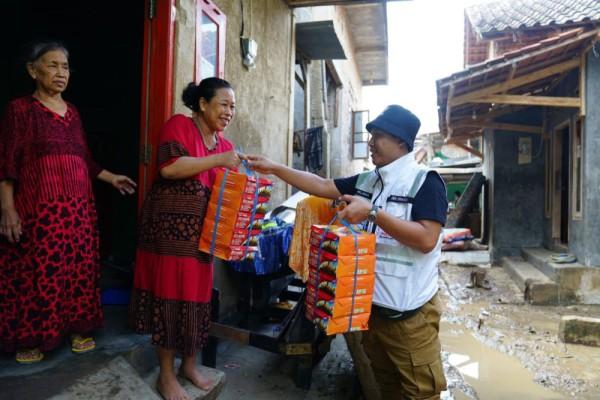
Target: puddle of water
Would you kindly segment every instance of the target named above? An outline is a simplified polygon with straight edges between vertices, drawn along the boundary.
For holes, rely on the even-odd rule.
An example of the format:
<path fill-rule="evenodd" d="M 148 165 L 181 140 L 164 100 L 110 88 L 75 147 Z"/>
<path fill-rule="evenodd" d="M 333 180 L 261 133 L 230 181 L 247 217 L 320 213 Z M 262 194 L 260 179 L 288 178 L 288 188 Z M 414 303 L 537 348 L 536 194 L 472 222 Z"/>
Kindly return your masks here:
<path fill-rule="evenodd" d="M 518 359 L 511 357 L 485 345 L 469 333 L 464 331 L 459 325 L 443 323 L 440 334 L 443 350 L 450 353 L 448 359 L 449 363 L 458 369 L 465 378 L 466 382 L 473 387 L 477 393 L 479 399 L 492 400 L 519 399 L 535 399 L 556 400 L 565 398 L 559 394 L 551 391 L 535 383 L 533 374 L 522 366 Z M 456 399 L 469 398 L 457 393 Z"/>

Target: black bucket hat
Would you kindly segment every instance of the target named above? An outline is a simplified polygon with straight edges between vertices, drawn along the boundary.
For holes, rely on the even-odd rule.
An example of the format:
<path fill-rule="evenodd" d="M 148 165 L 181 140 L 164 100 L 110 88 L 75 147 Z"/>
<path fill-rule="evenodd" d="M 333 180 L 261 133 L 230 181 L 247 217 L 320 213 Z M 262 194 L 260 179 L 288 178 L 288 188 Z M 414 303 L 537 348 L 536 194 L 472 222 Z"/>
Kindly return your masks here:
<path fill-rule="evenodd" d="M 378 116 L 373 121 L 369 122 L 366 126 L 367 131 L 371 132 L 372 129 L 376 128 L 384 132 L 400 139 L 405 143 L 409 152 L 413 150 L 414 141 L 421 124 L 419 118 L 415 116 L 412 112 L 398 105 L 390 105 Z"/>

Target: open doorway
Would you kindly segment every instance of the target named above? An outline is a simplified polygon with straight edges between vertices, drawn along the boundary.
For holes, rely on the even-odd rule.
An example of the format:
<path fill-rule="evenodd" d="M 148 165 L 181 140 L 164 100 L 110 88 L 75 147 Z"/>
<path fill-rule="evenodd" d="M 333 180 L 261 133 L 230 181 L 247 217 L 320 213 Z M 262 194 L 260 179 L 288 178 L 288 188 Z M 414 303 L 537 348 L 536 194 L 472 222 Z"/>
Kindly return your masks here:
<path fill-rule="evenodd" d="M 552 184 L 553 188 L 552 215 L 552 237 L 555 245 L 562 246 L 567 246 L 569 241 L 570 194 L 570 142 L 571 130 L 569 120 L 556 128 L 554 132 L 553 141 L 553 180 Z"/>
<path fill-rule="evenodd" d="M 0 2 L 0 39 L 4 53 L 0 61 L 0 72 L 3 77 L 0 87 L 0 108 L 4 109 L 9 100 L 33 93 L 33 86 L 24 69 L 24 53 L 30 42 L 38 40 L 50 39 L 62 41 L 69 50 L 72 73 L 64 98 L 75 105 L 81 115 L 89 146 L 94 158 L 101 166 L 113 171 L 127 175 L 137 181 L 140 126 L 140 92 L 142 76 L 142 61 L 144 37 L 144 0 L 120 2 L 101 2 L 91 3 L 73 0 L 64 0 L 53 2 L 30 0 Z M 94 185 L 98 212 L 103 276 L 112 270 L 121 270 L 121 285 L 129 284 L 126 280 L 130 276 L 135 257 L 137 201 L 136 196 L 123 197 L 109 185 L 96 181 Z"/>

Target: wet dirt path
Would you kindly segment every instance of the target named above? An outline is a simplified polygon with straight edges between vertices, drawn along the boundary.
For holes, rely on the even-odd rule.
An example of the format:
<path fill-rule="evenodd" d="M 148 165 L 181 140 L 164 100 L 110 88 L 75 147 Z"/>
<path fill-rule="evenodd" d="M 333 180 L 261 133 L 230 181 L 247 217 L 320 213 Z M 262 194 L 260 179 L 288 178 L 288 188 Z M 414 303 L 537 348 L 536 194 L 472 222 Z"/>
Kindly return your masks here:
<path fill-rule="evenodd" d="M 535 383 L 533 374 L 522 366 L 519 360 L 498 351 L 477 340 L 474 336 L 459 325 L 451 324 L 443 324 L 441 338 L 443 345 L 447 373 L 450 380 L 454 380 L 461 385 L 455 393 L 455 398 L 496 400 L 513 399 L 562 399 L 562 396 Z M 457 372 L 463 377 L 464 381 L 457 377 Z"/>
<path fill-rule="evenodd" d="M 534 306 L 524 303 L 522 294 L 502 268 L 485 269 L 492 286 L 491 290 L 466 288 L 471 268 L 442 264 L 440 278 L 441 296 L 445 304 L 440 336 L 442 341 L 444 363 L 450 390 L 444 394 L 443 399 L 512 399 L 600 399 L 600 348 L 561 343 L 557 335 L 561 315 L 600 316 L 600 306 Z"/>

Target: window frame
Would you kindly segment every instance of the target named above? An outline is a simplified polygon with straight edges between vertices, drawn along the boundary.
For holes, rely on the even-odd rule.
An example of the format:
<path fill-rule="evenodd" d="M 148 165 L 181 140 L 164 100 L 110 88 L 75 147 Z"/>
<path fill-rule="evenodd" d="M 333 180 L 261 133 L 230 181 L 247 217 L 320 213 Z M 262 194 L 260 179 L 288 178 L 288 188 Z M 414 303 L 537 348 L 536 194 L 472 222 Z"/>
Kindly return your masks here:
<path fill-rule="evenodd" d="M 201 71 L 202 41 L 202 17 L 204 13 L 217 27 L 217 50 L 216 77 L 224 78 L 225 43 L 226 35 L 226 15 L 210 0 L 197 0 L 196 5 L 196 23 L 195 30 L 196 40 L 195 44 L 194 75 L 194 81 L 199 82 L 202 75 Z"/>
<path fill-rule="evenodd" d="M 369 110 L 356 110 L 352 112 L 352 133 L 351 131 L 352 139 L 352 152 L 351 152 L 353 160 L 368 160 L 369 156 L 368 147 L 368 143 L 370 135 L 366 129 L 366 122 L 364 127 L 362 127 L 360 131 L 357 131 L 356 126 L 356 115 L 359 113 L 366 113 L 366 119 L 362 119 L 365 121 L 369 121 L 370 114 Z M 357 157 L 355 153 L 355 144 L 365 143 L 366 149 L 364 157 Z M 355 138 L 357 134 L 361 134 L 366 132 L 368 140 L 364 141 L 356 141 Z"/>

